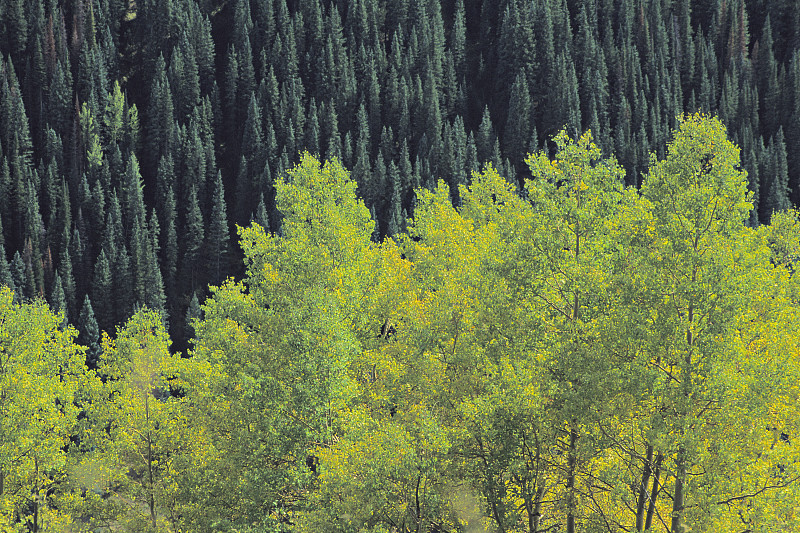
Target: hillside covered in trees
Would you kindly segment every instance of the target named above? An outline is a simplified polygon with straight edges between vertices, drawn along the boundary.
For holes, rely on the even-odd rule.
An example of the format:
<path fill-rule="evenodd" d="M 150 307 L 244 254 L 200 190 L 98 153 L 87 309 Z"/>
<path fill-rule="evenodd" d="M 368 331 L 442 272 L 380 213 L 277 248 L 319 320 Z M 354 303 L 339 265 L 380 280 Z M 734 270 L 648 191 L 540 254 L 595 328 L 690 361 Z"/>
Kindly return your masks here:
<path fill-rule="evenodd" d="M 544 150 L 528 157 L 525 199 L 491 165 L 455 192 L 441 179 L 433 190 L 418 189 L 414 219 L 405 221 L 407 233 L 375 243 L 372 213 L 356 195 L 357 184 L 337 160 L 323 164 L 308 153 L 274 185 L 283 229 L 275 235 L 256 223 L 241 232 L 246 269 L 243 281 L 228 280 L 207 298 L 187 358 L 173 353 L 161 313 L 143 308 L 99 345 L 69 325 L 42 300 L 18 304 L 8 287 L 0 290 L 0 529 L 19 532 L 460 533 L 774 532 L 795 530 L 800 522 L 800 389 L 800 278 L 795 271 L 800 252 L 800 213 L 773 212 L 771 225 L 747 226 L 753 206 L 740 155 L 718 120 L 696 115 L 682 119 L 662 160 L 653 159 L 638 189 L 624 186 L 625 171 L 614 158 L 605 158 L 588 133 L 573 141 L 564 131 L 554 138 L 555 156 Z"/>
<path fill-rule="evenodd" d="M 165 312 L 176 347 L 183 350 L 191 333 L 185 317 L 196 316 L 210 285 L 244 273 L 234 227 L 256 221 L 272 232 L 281 229 L 273 184 L 306 150 L 325 159 L 337 159 L 350 171 L 376 223 L 375 240 L 402 232 L 417 203 L 415 190 L 445 179 L 458 206 L 458 190 L 487 160 L 520 191 L 530 173 L 523 161 L 564 126 L 573 138 L 590 128 L 603 154 L 616 154 L 629 185 L 639 185 L 652 152 L 663 158 L 668 134 L 681 112 L 703 111 L 718 115 L 741 150 L 754 202 L 749 224 L 769 223 L 772 212 L 800 202 L 800 4 L 792 0 L 489 0 L 470 2 L 459 0 L 6 0 L 0 3 L 0 247 L 0 279 L 24 299 L 42 296 L 88 336 L 92 313 L 101 331 L 111 331 L 141 305 Z"/>

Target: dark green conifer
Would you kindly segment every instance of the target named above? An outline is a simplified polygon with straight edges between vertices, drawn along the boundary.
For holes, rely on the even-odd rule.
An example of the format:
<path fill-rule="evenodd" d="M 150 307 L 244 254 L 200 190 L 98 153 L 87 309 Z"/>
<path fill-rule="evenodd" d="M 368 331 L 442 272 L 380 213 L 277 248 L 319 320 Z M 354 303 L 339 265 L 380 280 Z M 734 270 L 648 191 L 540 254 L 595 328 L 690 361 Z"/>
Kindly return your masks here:
<path fill-rule="evenodd" d="M 377 157 L 371 177 L 364 187 L 363 192 L 364 199 L 367 205 L 375 206 L 378 213 L 387 213 L 385 208 L 388 203 L 391 192 L 388 180 L 388 171 L 382 154 L 379 152 Z"/>
<path fill-rule="evenodd" d="M 79 332 L 77 342 L 87 348 L 86 353 L 86 364 L 89 369 L 96 369 L 101 351 L 100 344 L 100 331 L 89 296 L 86 294 L 78 319 L 77 328 Z"/>
<path fill-rule="evenodd" d="M 28 23 L 25 14 L 25 0 L 8 0 L 0 14 L 2 17 L 2 37 L 0 41 L 3 50 L 8 50 L 15 61 L 23 63 L 25 58 L 23 56 L 28 44 Z"/>
<path fill-rule="evenodd" d="M 189 287 L 189 290 L 194 290 L 197 281 L 196 276 L 198 272 L 199 261 L 204 240 L 204 223 L 202 214 L 197 197 L 195 188 L 191 187 L 189 194 L 189 198 L 186 206 L 184 218 L 185 222 L 185 231 L 183 239 L 183 247 L 182 264 L 184 274 L 181 276 L 182 284 Z"/>
<path fill-rule="evenodd" d="M 514 164 L 520 166 L 525 157 L 527 145 L 530 138 L 531 108 L 530 95 L 526 77 L 520 72 L 511 88 L 510 98 L 504 136 L 504 142 L 507 154 Z"/>
<path fill-rule="evenodd" d="M 269 230 L 270 226 L 268 213 L 264 199 L 263 194 L 259 196 L 259 200 L 253 219 L 254 222 L 262 226 L 265 230 Z"/>
<path fill-rule="evenodd" d="M 391 195 L 388 208 L 389 210 L 387 225 L 387 235 L 397 238 L 403 229 L 403 224 L 404 220 L 402 215 L 403 211 L 402 198 L 402 177 L 398 168 L 393 161 L 390 161 L 388 169 L 388 181 L 391 188 Z"/>
<path fill-rule="evenodd" d="M 87 241 L 80 230 L 78 225 L 76 224 L 69 243 L 69 252 L 73 269 L 73 276 L 75 280 L 75 293 L 76 303 L 80 294 L 85 294 L 88 289 L 88 285 L 90 280 L 91 268 L 87 247 Z"/>
<path fill-rule="evenodd" d="M 771 139 L 764 154 L 760 160 L 759 174 L 763 180 L 761 184 L 761 197 L 759 217 L 759 221 L 764 224 L 769 224 L 773 213 L 787 209 L 789 205 L 788 173 L 787 156 L 783 131 L 780 127 L 775 137 Z"/>
<path fill-rule="evenodd" d="M 52 289 L 48 300 L 52 311 L 55 313 L 62 313 L 62 318 L 61 327 L 63 328 L 68 325 L 67 309 L 66 299 L 60 276 L 56 272 Z M 4 257 L 0 262 L 4 261 Z"/>
<path fill-rule="evenodd" d="M 96 303 L 97 309 L 97 318 L 100 328 L 105 331 L 110 331 L 114 324 L 113 295 L 113 282 L 111 266 L 107 256 L 105 250 L 101 250 L 100 254 L 94 268 L 94 276 L 92 282 L 92 288 L 91 292 L 92 298 Z"/>
<path fill-rule="evenodd" d="M 185 327 L 184 338 L 188 340 L 194 337 L 195 331 L 194 327 L 195 321 L 200 321 L 203 317 L 202 310 L 197 297 L 197 293 L 193 290 L 185 316 Z"/>
<path fill-rule="evenodd" d="M 0 244 L 0 286 L 4 286 L 9 287 L 12 291 L 16 290 L 14 279 L 11 268 L 6 258 L 4 245 Z"/>
<path fill-rule="evenodd" d="M 155 211 L 152 211 L 148 225 L 147 224 L 149 237 L 146 243 L 145 256 L 145 265 L 146 283 L 143 303 L 149 308 L 158 311 L 164 316 L 166 312 L 166 298 L 162 274 L 159 265 L 158 256 L 159 252 L 158 237 L 160 230 L 158 220 Z"/>
<path fill-rule="evenodd" d="M 131 269 L 131 261 L 127 246 L 124 245 L 117 250 L 111 266 L 113 283 L 112 288 L 112 306 L 113 318 L 112 323 L 116 324 L 124 322 L 130 315 L 136 304 L 134 290 L 134 279 Z"/>
<path fill-rule="evenodd" d="M 482 118 L 475 141 L 476 145 L 478 161 L 483 162 L 487 161 L 491 156 L 493 147 L 495 142 L 495 137 L 488 105 L 484 109 Z"/>
<path fill-rule="evenodd" d="M 776 134 L 781 120 L 781 92 L 778 82 L 778 67 L 773 50 L 773 38 L 771 21 L 768 14 L 763 31 L 757 45 L 758 54 L 755 58 L 755 77 L 760 98 L 759 115 L 762 135 L 766 138 L 771 138 Z"/>
<path fill-rule="evenodd" d="M 304 138 L 304 149 L 309 151 L 310 153 L 318 155 L 320 154 L 320 128 L 317 109 L 315 100 L 312 96 L 309 106 L 308 117 Z"/>
<path fill-rule="evenodd" d="M 69 229 L 65 227 L 63 230 L 61 248 L 59 254 L 58 273 L 61 278 L 67 304 L 67 313 L 68 317 L 74 317 L 77 296 L 75 279 L 73 273 L 73 266 L 70 254 L 71 244 Z"/>
<path fill-rule="evenodd" d="M 456 0 L 454 17 L 450 41 L 450 48 L 458 81 L 462 81 L 466 75 L 466 17 L 464 4 L 464 0 Z"/>
<path fill-rule="evenodd" d="M 210 261 L 211 282 L 216 285 L 222 281 L 222 277 L 227 271 L 227 255 L 229 240 L 229 231 L 226 211 L 224 190 L 222 176 L 218 174 L 215 185 L 208 231 L 208 254 Z M 263 201 L 263 192 L 259 196 L 259 203 L 256 212 L 260 209 L 266 210 Z M 266 223 L 266 218 L 261 220 Z M 264 228 L 269 229 L 268 225 Z M 261 214 L 256 216 L 265 216 Z"/>
<path fill-rule="evenodd" d="M 196 60 L 194 47 L 189 43 L 187 34 L 183 32 L 179 42 L 173 49 L 169 67 L 168 77 L 172 94 L 174 98 L 175 113 L 181 122 L 185 122 L 199 104 L 201 93 L 199 68 Z"/>
<path fill-rule="evenodd" d="M 13 256 L 12 260 L 9 267 L 12 283 L 15 293 L 15 302 L 23 302 L 27 297 L 25 293 L 27 283 L 26 282 L 26 269 L 25 264 L 19 251 L 16 251 Z"/>
<path fill-rule="evenodd" d="M 174 122 L 174 105 L 166 70 L 166 63 L 163 56 L 159 56 L 155 64 L 155 70 L 146 112 L 146 135 L 144 141 L 147 148 L 147 162 L 153 170 L 164 154 L 169 152 L 168 145 L 173 136 Z"/>

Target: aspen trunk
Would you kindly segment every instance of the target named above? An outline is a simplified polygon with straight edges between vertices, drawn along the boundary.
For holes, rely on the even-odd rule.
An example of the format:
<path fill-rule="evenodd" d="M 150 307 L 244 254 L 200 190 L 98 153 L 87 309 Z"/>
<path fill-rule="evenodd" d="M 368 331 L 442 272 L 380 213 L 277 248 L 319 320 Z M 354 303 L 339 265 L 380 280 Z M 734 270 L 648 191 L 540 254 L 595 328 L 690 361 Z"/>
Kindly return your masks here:
<path fill-rule="evenodd" d="M 661 463 L 663 459 L 663 455 L 659 452 L 656 459 L 653 477 L 654 477 L 646 518 L 644 526 L 644 530 L 649 530 L 652 525 L 652 520 L 654 515 L 656 500 L 659 491 L 660 469 Z"/>
<path fill-rule="evenodd" d="M 653 446 L 648 444 L 642 477 L 639 490 L 637 501 L 635 531 L 639 532 L 643 531 L 643 527 L 645 518 L 645 504 L 647 496 L 647 490 L 651 473 L 651 468 L 653 457 Z"/>
<path fill-rule="evenodd" d="M 533 513 L 531 517 L 532 522 L 531 529 L 531 533 L 538 533 L 541 519 L 541 510 L 542 500 L 544 493 L 544 485 L 542 482 L 537 489 L 535 495 L 535 500 L 534 504 Z"/>
<path fill-rule="evenodd" d="M 575 488 L 576 466 L 577 465 L 576 448 L 578 437 L 577 429 L 573 420 L 573 424 L 570 430 L 570 440 L 568 456 L 568 469 L 567 488 L 568 492 L 567 496 L 568 500 L 566 533 L 575 533 L 575 513 L 576 507 Z"/>

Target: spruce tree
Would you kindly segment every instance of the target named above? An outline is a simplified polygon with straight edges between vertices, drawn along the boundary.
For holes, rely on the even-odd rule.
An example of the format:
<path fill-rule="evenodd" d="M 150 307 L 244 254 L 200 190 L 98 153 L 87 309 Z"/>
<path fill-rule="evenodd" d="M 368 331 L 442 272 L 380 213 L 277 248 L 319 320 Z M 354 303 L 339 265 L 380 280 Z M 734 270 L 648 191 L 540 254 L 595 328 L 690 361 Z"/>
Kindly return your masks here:
<path fill-rule="evenodd" d="M 192 291 L 192 296 L 189 302 L 184 319 L 185 319 L 185 323 L 184 338 L 187 340 L 193 338 L 195 331 L 194 327 L 195 321 L 198 321 L 202 319 L 202 310 L 200 306 L 196 291 Z"/>
<path fill-rule="evenodd" d="M 391 196 L 388 209 L 387 235 L 398 238 L 400 233 L 403 229 L 403 225 L 402 184 L 402 178 L 399 170 L 394 161 L 390 161 L 388 169 L 388 181 L 391 188 Z"/>
<path fill-rule="evenodd" d="M 86 364 L 89 369 L 97 369 L 98 361 L 101 352 L 100 343 L 100 331 L 89 296 L 86 294 L 79 316 L 77 326 L 79 333 L 77 340 L 78 343 L 86 347 Z"/>
<path fill-rule="evenodd" d="M 174 105 L 166 70 L 166 63 L 163 56 L 159 56 L 155 64 L 155 70 L 151 87 L 146 114 L 146 136 L 145 140 L 148 168 L 155 169 L 162 156 L 169 151 L 168 144 L 173 137 L 174 121 Z"/>
<path fill-rule="evenodd" d="M 183 274 L 181 277 L 182 285 L 188 286 L 190 291 L 193 291 L 198 283 L 196 277 L 198 270 L 200 255 L 204 239 L 204 224 L 202 215 L 194 186 L 189 191 L 189 198 L 186 208 L 184 217 L 185 221 L 185 232 L 183 240 L 183 245 L 182 266 Z"/>
<path fill-rule="evenodd" d="M 58 272 L 61 278 L 67 304 L 66 313 L 68 317 L 73 317 L 75 313 L 77 293 L 76 292 L 76 285 L 73 270 L 72 260 L 70 254 L 70 242 L 69 231 L 65 226 L 62 236 L 62 245 L 59 254 L 59 259 Z"/>
<path fill-rule="evenodd" d="M 320 127 L 318 117 L 318 112 L 315 100 L 312 96 L 309 106 L 308 117 L 305 130 L 304 141 L 304 149 L 318 156 L 320 155 Z"/>
<path fill-rule="evenodd" d="M 476 141 L 477 156 L 479 162 L 485 162 L 491 158 L 493 146 L 495 142 L 494 129 L 493 131 L 492 121 L 488 107 L 487 105 L 484 109 L 482 118 L 475 141 Z"/>
<path fill-rule="evenodd" d="M 784 135 L 781 127 L 775 137 L 771 139 L 765 153 L 765 160 L 760 169 L 759 174 L 765 178 L 762 188 L 762 194 L 761 209 L 759 215 L 760 222 L 766 224 L 770 222 L 772 215 L 776 212 L 786 210 L 789 206 L 788 171 L 787 158 Z"/>
<path fill-rule="evenodd" d="M 210 281 L 214 284 L 221 283 L 223 274 L 228 271 L 226 261 L 229 242 L 229 231 L 226 211 L 224 190 L 222 176 L 218 174 L 215 185 L 208 231 L 208 254 L 210 262 Z M 261 193 L 256 211 L 260 209 L 266 210 L 263 201 L 263 193 Z"/>
<path fill-rule="evenodd" d="M 525 153 L 530 136 L 531 108 L 530 95 L 526 77 L 523 73 L 519 73 L 511 88 L 510 98 L 505 129 L 504 142 L 506 153 L 515 165 L 520 166 L 526 154 Z"/>
<path fill-rule="evenodd" d="M 101 250 L 100 254 L 94 268 L 94 276 L 92 282 L 91 297 L 96 302 L 98 322 L 100 328 L 105 331 L 111 331 L 115 322 L 115 312 L 113 306 L 113 280 L 110 262 L 106 254 L 105 250 Z"/>
<path fill-rule="evenodd" d="M 121 323 L 129 317 L 133 310 L 136 303 L 140 303 L 135 300 L 134 285 L 134 276 L 132 272 L 130 254 L 126 245 L 124 245 L 116 251 L 114 260 L 111 266 L 113 282 L 113 289 L 112 306 L 114 319 L 112 323 Z"/>
<path fill-rule="evenodd" d="M 27 48 L 28 44 L 28 23 L 25 14 L 25 0 L 9 0 L 0 13 L 2 17 L 3 38 L 0 38 L 1 49 L 10 51 L 12 58 L 20 64 L 24 63 L 24 59 L 23 54 Z"/>
<path fill-rule="evenodd" d="M 4 245 L 0 244 L 0 286 L 4 286 L 9 287 L 12 291 L 16 291 L 14 279 L 11 268 L 6 258 Z"/>
<path fill-rule="evenodd" d="M 61 328 L 65 328 L 68 324 L 66 299 L 60 276 L 56 273 L 49 299 L 50 306 L 53 312 L 62 314 Z M 2 268 L 2 264 L 0 264 L 0 271 Z M 4 259 L 0 261 L 0 263 L 5 260 Z"/>

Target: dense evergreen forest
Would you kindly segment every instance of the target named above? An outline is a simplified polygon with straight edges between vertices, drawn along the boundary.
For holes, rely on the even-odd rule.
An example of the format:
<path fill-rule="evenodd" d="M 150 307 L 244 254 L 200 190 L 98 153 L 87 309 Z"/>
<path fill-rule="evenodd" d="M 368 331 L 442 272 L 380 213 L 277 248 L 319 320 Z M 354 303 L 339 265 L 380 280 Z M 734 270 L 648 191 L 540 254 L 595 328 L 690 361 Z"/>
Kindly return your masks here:
<path fill-rule="evenodd" d="M 788 531 L 800 524 L 800 457 L 799 278 L 793 275 L 800 252 L 800 156 L 800 1 L 780 0 L 2 0 L 0 12 L 0 527 L 4 531 L 469 532 Z"/>
<path fill-rule="evenodd" d="M 751 225 L 768 222 L 773 211 L 800 202 L 800 4 L 792 0 L 490 0 L 467 2 L 460 0 L 6 0 L 0 3 L 0 154 L 0 246 L 0 279 L 25 299 L 41 295 L 87 333 L 80 316 L 94 314 L 100 330 L 111 331 L 141 305 L 166 312 L 176 348 L 183 349 L 190 334 L 185 317 L 196 315 L 209 285 L 243 273 L 234 227 L 256 221 L 272 231 L 280 229 L 273 183 L 307 150 L 325 159 L 338 158 L 352 173 L 377 225 L 375 239 L 398 234 L 414 211 L 416 187 L 432 187 L 440 177 L 450 184 L 456 206 L 458 190 L 486 160 L 520 188 L 530 173 L 522 160 L 565 126 L 573 137 L 589 128 L 604 154 L 614 153 L 625 169 L 627 184 L 639 184 L 652 152 L 663 157 L 668 133 L 682 112 L 705 111 L 719 116 L 738 145 L 754 196 Z"/>

